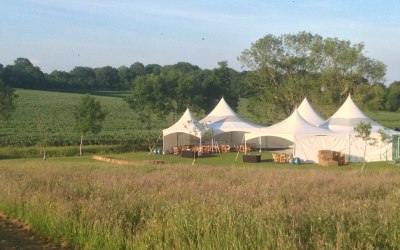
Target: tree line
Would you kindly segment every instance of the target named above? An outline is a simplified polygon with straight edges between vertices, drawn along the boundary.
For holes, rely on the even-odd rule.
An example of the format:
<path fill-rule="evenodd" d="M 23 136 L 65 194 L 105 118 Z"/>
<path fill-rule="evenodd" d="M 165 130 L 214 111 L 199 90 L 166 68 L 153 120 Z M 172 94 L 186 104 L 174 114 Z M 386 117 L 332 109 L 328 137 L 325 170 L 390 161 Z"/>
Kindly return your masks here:
<path fill-rule="evenodd" d="M 71 91 L 124 90 L 125 91 L 131 90 L 136 92 L 138 96 L 147 96 L 147 101 L 141 98 L 141 102 L 151 103 L 159 105 L 163 104 L 167 109 L 174 113 L 181 113 L 188 106 L 198 110 L 208 111 L 218 101 L 221 96 L 225 96 L 232 106 L 236 108 L 239 98 L 251 96 L 253 88 L 245 83 L 245 76 L 247 72 L 239 72 L 229 67 L 226 61 L 219 62 L 218 67 L 212 70 L 204 69 L 186 62 L 182 62 L 172 65 L 161 66 L 157 64 L 144 65 L 138 61 L 129 67 L 123 66 L 116 68 L 109 66 L 98 68 L 83 67 L 79 66 L 68 72 L 55 70 L 49 74 L 43 73 L 39 67 L 35 66 L 27 58 L 17 58 L 12 65 L 4 66 L 0 64 L 0 76 L 5 85 L 15 88 L 46 90 Z"/>
<path fill-rule="evenodd" d="M 203 69 L 186 62 L 163 66 L 156 64 L 143 65 L 139 61 L 128 67 L 124 66 L 116 68 L 109 66 L 94 68 L 78 66 L 68 72 L 55 70 L 49 74 L 43 72 L 26 58 L 17 58 L 12 65 L 4 66 L 0 64 L 0 82 L 1 92 L 13 97 L 12 88 L 19 88 L 49 90 L 79 90 L 83 91 L 106 90 L 131 90 L 127 99 L 132 108 L 140 112 L 146 126 L 151 128 L 150 116 L 170 114 L 179 115 L 188 107 L 199 113 L 205 113 L 211 110 L 222 95 L 234 109 L 241 97 L 249 98 L 249 111 L 257 115 L 268 112 L 271 116 L 271 122 L 282 114 L 287 115 L 306 95 L 319 112 L 326 116 L 332 113 L 344 100 L 351 93 L 354 100 L 365 109 L 376 110 L 399 111 L 400 105 L 400 81 L 396 81 L 387 86 L 383 83 L 387 66 L 382 62 L 365 56 L 363 43 L 353 44 L 349 41 L 323 37 L 317 34 L 308 33 L 303 31 L 296 34 L 267 35 L 253 43 L 237 57 L 245 70 L 239 71 L 230 68 L 225 61 L 220 61 L 215 69 Z"/>

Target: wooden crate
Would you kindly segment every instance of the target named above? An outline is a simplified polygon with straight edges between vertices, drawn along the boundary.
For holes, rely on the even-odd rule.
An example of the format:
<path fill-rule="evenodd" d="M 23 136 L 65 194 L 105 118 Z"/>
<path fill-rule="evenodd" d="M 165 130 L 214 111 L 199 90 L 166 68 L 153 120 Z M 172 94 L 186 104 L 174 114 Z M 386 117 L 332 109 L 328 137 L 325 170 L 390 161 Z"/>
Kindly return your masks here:
<path fill-rule="evenodd" d="M 339 166 L 338 161 L 327 161 L 326 164 L 326 166 L 330 167 L 331 166 Z"/>
<path fill-rule="evenodd" d="M 257 163 L 261 161 L 261 155 L 243 155 L 243 162 L 248 162 Z"/>

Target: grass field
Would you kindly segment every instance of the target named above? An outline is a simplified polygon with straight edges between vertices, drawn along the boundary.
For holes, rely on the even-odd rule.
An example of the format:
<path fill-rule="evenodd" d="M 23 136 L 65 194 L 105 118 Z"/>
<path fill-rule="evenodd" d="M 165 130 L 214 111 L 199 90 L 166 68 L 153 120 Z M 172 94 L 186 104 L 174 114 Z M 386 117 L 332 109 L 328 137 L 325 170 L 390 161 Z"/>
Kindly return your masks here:
<path fill-rule="evenodd" d="M 66 146 L 79 144 L 79 136 L 74 130 L 73 108 L 79 101 L 83 94 L 75 93 L 66 93 L 18 89 L 16 92 L 19 97 L 16 101 L 16 110 L 12 117 L 5 123 L 0 123 L 0 146 L 36 146 L 44 137 L 48 142 L 48 146 Z M 108 112 L 102 132 L 96 136 L 89 135 L 86 137 L 85 144 L 109 145 L 126 144 L 141 144 L 149 135 L 144 132 L 141 125 L 138 121 L 137 116 L 129 107 L 123 98 L 128 93 L 124 92 L 105 91 L 92 93 L 96 98 Z M 400 113 L 381 112 L 377 113 L 368 113 L 372 119 L 390 128 L 400 128 Z M 247 99 L 242 99 L 239 105 L 238 114 L 255 123 L 264 124 L 262 117 L 258 118 L 250 114 L 247 110 Z M 150 137 L 155 140 L 161 133 L 162 129 L 166 128 L 174 122 L 170 119 L 157 121 L 157 126 L 151 132 Z"/>
<path fill-rule="evenodd" d="M 31 225 L 36 231 L 64 244 L 86 249 L 281 249 L 396 249 L 400 244 L 400 166 L 383 163 L 368 163 L 363 173 L 358 163 L 343 167 L 323 168 L 312 165 L 299 165 L 273 164 L 268 161 L 256 164 L 234 163 L 235 153 L 200 159 L 191 167 L 191 159 L 183 159 L 177 156 L 148 155 L 144 153 L 130 154 L 108 156 L 136 161 L 152 159 L 164 159 L 168 164 L 137 167 L 118 166 L 94 161 L 87 157 L 49 158 L 43 165 L 39 159 L 2 160 L 0 168 L 0 210 Z M 269 159 L 271 155 L 265 154 L 262 159 Z"/>

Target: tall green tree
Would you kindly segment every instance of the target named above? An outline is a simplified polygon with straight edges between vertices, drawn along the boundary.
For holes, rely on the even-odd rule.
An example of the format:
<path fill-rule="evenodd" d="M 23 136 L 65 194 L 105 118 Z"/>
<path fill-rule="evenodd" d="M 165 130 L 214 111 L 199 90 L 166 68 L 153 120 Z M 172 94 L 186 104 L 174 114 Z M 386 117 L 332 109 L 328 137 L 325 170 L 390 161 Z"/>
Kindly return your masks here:
<path fill-rule="evenodd" d="M 138 114 L 138 118 L 142 123 L 145 129 L 151 129 L 154 125 L 157 120 L 156 118 L 164 118 L 169 111 L 168 107 L 168 103 L 165 98 L 164 93 L 168 91 L 157 76 L 151 75 L 144 75 L 136 78 L 133 83 L 131 93 L 129 97 L 126 100 L 130 107 Z"/>
<path fill-rule="evenodd" d="M 119 85 L 119 89 L 125 90 L 129 90 L 131 86 L 132 82 L 133 78 L 134 80 L 134 76 L 133 72 L 127 67 L 125 66 L 121 66 L 116 70 L 118 70 L 118 74 L 120 81 Z"/>
<path fill-rule="evenodd" d="M 168 113 L 170 112 L 168 100 L 166 99 L 165 94 L 168 90 L 165 84 L 161 81 L 159 76 L 151 75 L 145 75 L 134 78 L 136 79 L 133 82 L 130 96 L 125 99 L 130 107 L 137 115 L 138 120 L 141 122 L 143 130 L 144 131 L 149 148 L 150 150 L 152 147 L 152 143 L 153 139 L 151 133 L 152 128 L 156 127 L 156 123 L 165 118 Z"/>
<path fill-rule="evenodd" d="M 84 96 L 86 97 L 81 98 L 80 102 L 75 107 L 74 114 L 76 129 L 78 133 L 79 131 L 80 137 L 80 155 L 82 155 L 83 138 L 87 133 L 98 134 L 102 129 L 102 124 L 105 119 L 107 112 L 103 111 L 100 102 L 95 99 L 89 95 Z"/>
<path fill-rule="evenodd" d="M 47 85 L 47 81 L 44 74 L 39 67 L 33 65 L 28 59 L 24 58 L 18 58 L 14 61 L 14 65 L 8 65 L 4 68 L 3 73 L 3 79 L 7 85 L 12 85 L 10 86 L 20 88 L 39 89 L 44 89 Z"/>
<path fill-rule="evenodd" d="M 390 85 L 387 90 L 386 101 L 385 105 L 387 110 L 389 111 L 396 112 L 400 112 L 400 81 L 396 81 L 391 84 Z"/>
<path fill-rule="evenodd" d="M 49 84 L 51 88 L 56 88 L 63 89 L 67 88 L 78 87 L 72 85 L 71 76 L 71 74 L 67 72 L 63 71 L 56 70 L 52 71 L 48 77 Z"/>
<path fill-rule="evenodd" d="M 143 64 L 139 62 L 136 62 L 130 66 L 130 69 L 133 75 L 133 78 L 135 78 L 139 76 L 145 75 L 146 73 L 145 68 Z"/>
<path fill-rule="evenodd" d="M 167 105 L 164 107 L 168 108 L 168 113 L 171 113 L 174 121 L 176 117 L 181 114 L 189 107 L 192 111 L 199 112 L 201 109 L 201 101 L 202 101 L 200 97 L 202 92 L 200 84 L 197 77 L 199 70 L 194 68 L 187 64 L 180 63 L 175 65 L 165 67 L 157 77 L 159 82 L 164 86 L 163 91 L 163 95 L 164 101 Z"/>
<path fill-rule="evenodd" d="M 70 71 L 71 81 L 71 85 L 78 86 L 83 89 L 94 89 L 96 86 L 96 75 L 94 69 L 87 67 L 77 66 L 79 67 L 75 67 Z"/>
<path fill-rule="evenodd" d="M 118 85 L 120 81 L 119 77 L 118 70 L 110 66 L 104 66 L 106 67 L 98 68 L 94 69 L 96 78 L 96 84 L 97 88 L 102 89 L 118 89 Z"/>
<path fill-rule="evenodd" d="M 0 79 L 0 120 L 7 120 L 11 115 L 15 109 L 15 105 L 14 102 L 17 96 L 14 89 L 8 85 L 5 84 L 3 80 Z"/>
<path fill-rule="evenodd" d="M 336 38 L 326 38 L 306 32 L 300 32 L 296 34 L 285 34 L 280 36 L 268 35 L 253 43 L 249 49 L 244 50 L 238 58 L 242 65 L 252 71 L 248 79 L 250 83 L 257 88 L 263 100 L 271 105 L 277 106 L 277 111 L 289 115 L 295 105 L 300 103 L 306 95 L 314 104 L 322 104 L 327 108 L 319 111 L 323 114 L 328 115 L 332 111 L 346 98 L 349 93 L 356 95 L 366 89 L 358 87 L 364 84 L 368 86 L 381 83 L 385 77 L 386 67 L 382 62 L 368 58 L 363 54 L 364 44 L 352 44 L 348 41 L 343 41 Z"/>

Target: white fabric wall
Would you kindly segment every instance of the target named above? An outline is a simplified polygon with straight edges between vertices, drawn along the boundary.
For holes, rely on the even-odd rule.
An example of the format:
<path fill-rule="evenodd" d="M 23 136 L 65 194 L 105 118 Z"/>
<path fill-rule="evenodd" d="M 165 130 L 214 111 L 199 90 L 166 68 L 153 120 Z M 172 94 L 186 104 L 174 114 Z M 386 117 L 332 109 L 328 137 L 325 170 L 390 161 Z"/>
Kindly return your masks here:
<path fill-rule="evenodd" d="M 354 137 L 355 135 L 342 135 L 338 136 L 317 136 L 301 138 L 296 138 L 294 143 L 295 147 L 295 156 L 300 158 L 303 162 L 318 163 L 318 150 L 330 150 L 342 152 L 346 155 L 346 161 L 355 162 L 362 162 L 364 157 L 364 149 L 365 143 L 362 139 Z M 373 133 L 373 137 L 377 138 L 377 143 L 374 147 L 367 144 L 366 156 L 365 159 L 367 162 L 378 161 L 388 161 L 392 160 L 392 143 L 380 142 L 379 135 Z"/>
<path fill-rule="evenodd" d="M 218 142 L 218 144 L 227 144 L 231 146 L 244 144 L 244 136 L 245 132 L 233 131 L 235 132 L 227 132 L 219 134 L 214 136 L 214 140 Z"/>
<path fill-rule="evenodd" d="M 172 147 L 193 144 L 194 142 L 199 143 L 200 139 L 198 138 L 185 133 L 173 133 L 163 137 L 163 150 L 166 151 L 171 151 Z"/>
<path fill-rule="evenodd" d="M 260 138 L 259 137 L 251 139 L 246 142 L 248 144 L 253 143 L 257 146 L 255 147 L 259 148 L 261 144 L 261 148 L 286 148 L 293 145 L 293 142 L 289 140 L 280 137 L 270 136 L 264 136 Z M 245 143 L 244 138 L 244 136 L 245 132 L 226 132 L 213 137 L 218 143 L 219 144 L 228 144 L 231 146 L 240 145 Z"/>

